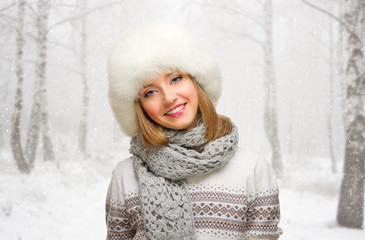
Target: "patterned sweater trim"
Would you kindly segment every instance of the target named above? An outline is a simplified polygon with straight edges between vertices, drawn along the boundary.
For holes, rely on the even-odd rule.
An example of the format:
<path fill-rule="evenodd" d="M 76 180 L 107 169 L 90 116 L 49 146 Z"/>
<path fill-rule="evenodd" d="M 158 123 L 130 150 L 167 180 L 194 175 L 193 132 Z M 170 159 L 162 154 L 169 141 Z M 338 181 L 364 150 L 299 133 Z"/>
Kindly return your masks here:
<path fill-rule="evenodd" d="M 200 191 L 196 192 L 192 191 L 190 195 L 191 199 L 196 229 L 198 234 L 208 233 L 217 235 L 218 233 L 222 238 L 227 237 L 231 234 L 239 239 L 243 239 L 250 236 L 271 235 L 279 235 L 280 233 L 277 227 L 280 217 L 280 213 L 278 195 L 278 191 L 268 191 L 269 195 L 257 196 L 253 199 L 242 192 L 235 194 L 231 193 L 208 191 Z M 109 234 L 107 239 L 130 239 L 137 232 L 143 232 L 142 214 L 138 197 L 126 198 L 124 204 L 107 201 L 107 223 L 109 230 Z"/>

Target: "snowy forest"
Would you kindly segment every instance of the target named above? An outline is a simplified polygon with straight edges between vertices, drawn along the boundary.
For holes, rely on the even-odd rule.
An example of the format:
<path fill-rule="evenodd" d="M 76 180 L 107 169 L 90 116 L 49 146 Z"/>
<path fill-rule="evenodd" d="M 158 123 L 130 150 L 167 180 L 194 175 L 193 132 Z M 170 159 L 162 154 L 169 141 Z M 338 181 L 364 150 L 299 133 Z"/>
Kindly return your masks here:
<path fill-rule="evenodd" d="M 364 218 L 365 130 L 365 0 L 115 0 L 37 0 L 3 0 L 0 4 L 0 152 L 0 239 L 13 240 L 74 239 L 105 239 L 106 233 L 104 214 L 105 197 L 113 168 L 120 161 L 129 156 L 129 138 L 123 135 L 113 117 L 107 99 L 106 59 L 113 42 L 121 35 L 144 23 L 161 20 L 172 22 L 184 28 L 194 36 L 195 40 L 217 59 L 223 75 L 223 93 L 217 108 L 218 112 L 231 118 L 239 128 L 241 146 L 247 151 L 262 154 L 271 162 L 277 176 L 280 189 L 282 239 L 332 239 L 365 239 Z"/>

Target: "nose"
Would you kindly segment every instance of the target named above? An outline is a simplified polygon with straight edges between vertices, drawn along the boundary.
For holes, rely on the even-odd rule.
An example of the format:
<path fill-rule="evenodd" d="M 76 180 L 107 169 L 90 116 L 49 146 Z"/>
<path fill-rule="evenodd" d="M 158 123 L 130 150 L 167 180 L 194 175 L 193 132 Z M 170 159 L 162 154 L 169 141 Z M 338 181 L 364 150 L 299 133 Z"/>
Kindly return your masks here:
<path fill-rule="evenodd" d="M 173 90 L 169 89 L 169 90 L 165 89 L 167 90 L 163 91 L 163 101 L 165 106 L 170 106 L 172 104 L 177 101 L 177 96 L 176 94 Z"/>

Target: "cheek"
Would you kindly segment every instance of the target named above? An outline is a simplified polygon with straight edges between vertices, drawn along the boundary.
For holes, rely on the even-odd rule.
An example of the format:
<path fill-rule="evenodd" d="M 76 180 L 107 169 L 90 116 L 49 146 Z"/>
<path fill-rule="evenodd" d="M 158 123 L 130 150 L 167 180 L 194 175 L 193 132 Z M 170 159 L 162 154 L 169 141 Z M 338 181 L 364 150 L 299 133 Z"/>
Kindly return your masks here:
<path fill-rule="evenodd" d="M 190 99 L 190 101 L 194 102 L 198 102 L 198 99 L 197 92 L 193 84 L 191 84 L 186 90 L 186 97 Z"/>
<path fill-rule="evenodd" d="M 155 104 L 142 104 L 142 106 L 144 110 L 151 119 L 154 120 L 158 115 L 158 110 Z"/>

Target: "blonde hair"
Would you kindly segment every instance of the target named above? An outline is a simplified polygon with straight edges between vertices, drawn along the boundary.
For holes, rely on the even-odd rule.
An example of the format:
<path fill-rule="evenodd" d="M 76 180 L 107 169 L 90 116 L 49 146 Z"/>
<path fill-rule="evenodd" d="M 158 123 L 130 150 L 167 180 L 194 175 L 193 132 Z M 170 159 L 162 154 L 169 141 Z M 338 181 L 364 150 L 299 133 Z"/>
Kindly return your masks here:
<path fill-rule="evenodd" d="M 225 116 L 221 115 L 217 113 L 214 105 L 208 96 L 203 90 L 197 82 L 191 77 L 192 81 L 197 92 L 198 98 L 198 112 L 201 116 L 205 125 L 206 131 L 206 140 L 209 142 L 216 139 L 231 133 L 232 129 L 232 124 L 229 118 Z M 140 138 L 142 142 L 146 147 L 152 146 L 164 146 L 168 144 L 168 140 L 164 134 L 163 129 L 160 125 L 154 122 L 146 113 L 143 109 L 141 102 L 137 99 L 135 102 L 139 131 L 138 132 Z"/>

